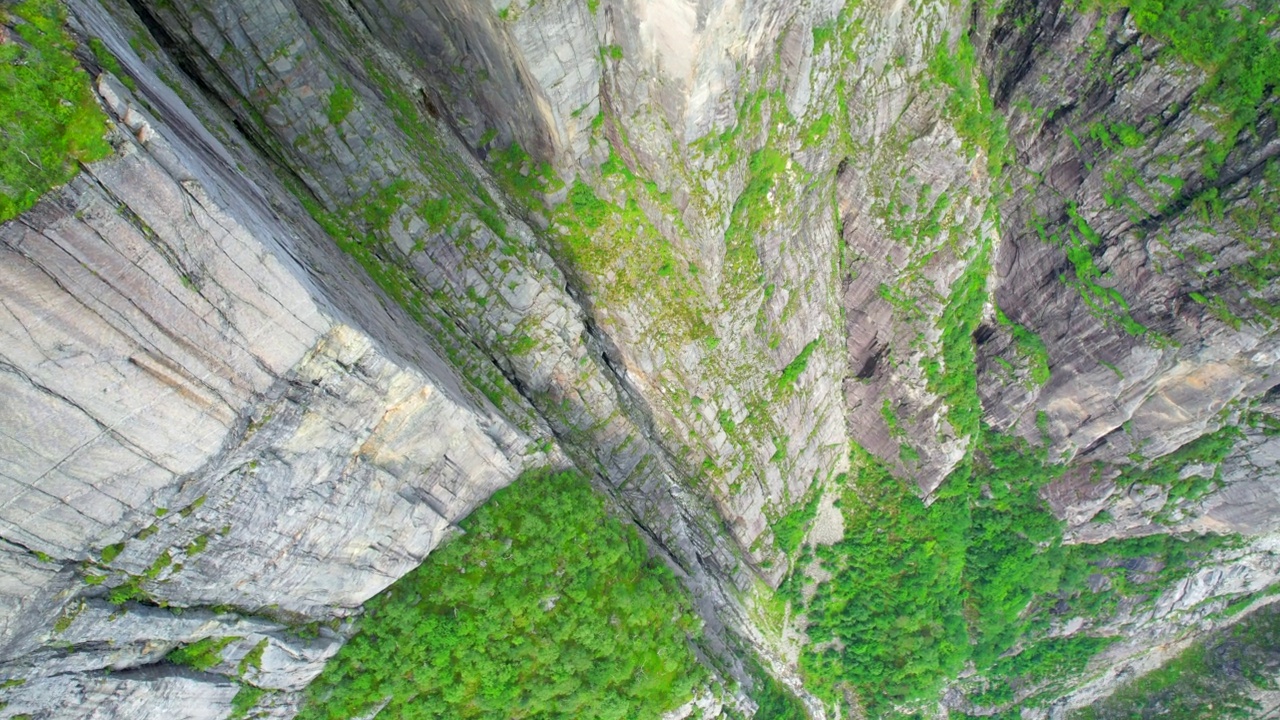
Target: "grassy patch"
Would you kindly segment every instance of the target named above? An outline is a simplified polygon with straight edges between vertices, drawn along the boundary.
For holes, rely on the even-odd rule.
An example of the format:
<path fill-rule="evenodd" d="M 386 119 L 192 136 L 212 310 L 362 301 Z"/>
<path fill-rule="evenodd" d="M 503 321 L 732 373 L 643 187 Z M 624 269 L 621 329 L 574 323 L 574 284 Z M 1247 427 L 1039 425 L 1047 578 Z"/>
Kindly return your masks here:
<path fill-rule="evenodd" d="M 1124 487 L 1131 484 L 1159 485 L 1168 488 L 1168 499 L 1165 507 L 1157 515 L 1157 519 L 1164 519 L 1172 508 L 1180 500 L 1194 500 L 1221 486 L 1221 464 L 1243 434 L 1236 426 L 1226 426 L 1216 431 L 1205 435 L 1184 445 L 1173 452 L 1160 457 L 1143 467 L 1136 467 L 1125 472 L 1116 480 L 1117 486 Z M 1197 465 L 1213 467 L 1212 475 L 1207 476 L 1198 474 L 1182 477 L 1183 470 Z"/>
<path fill-rule="evenodd" d="M 125 548 L 125 543 L 122 542 L 105 547 L 102 552 L 101 557 L 101 562 L 104 564 L 108 564 L 115 560 Z"/>
<path fill-rule="evenodd" d="M 1061 245 L 1073 267 L 1072 277 L 1064 273 L 1059 280 L 1076 288 L 1092 314 L 1102 320 L 1112 322 L 1130 335 L 1139 336 L 1147 334 L 1147 329 L 1130 316 L 1128 302 L 1118 290 L 1099 283 L 1105 277 L 1094 261 L 1094 252 L 1105 247 L 1102 238 L 1078 212 L 1073 203 L 1067 210 L 1070 222 L 1063 235 L 1047 235 L 1043 225 L 1037 224 L 1036 229 L 1043 242 Z"/>
<path fill-rule="evenodd" d="M 129 89 L 136 92 L 137 86 L 133 78 L 124 73 L 118 59 L 99 38 L 91 38 L 88 44 L 90 49 L 101 68 L 113 74 Z"/>
<path fill-rule="evenodd" d="M 653 184 L 634 174 L 613 151 L 602 167 L 604 197 L 580 178 L 567 191 L 567 200 L 549 213 L 557 231 L 552 236 L 554 251 L 578 272 L 591 289 L 595 301 L 604 307 L 624 307 L 641 301 L 656 320 L 650 330 L 651 340 L 667 348 L 714 336 L 707 319 L 706 299 L 696 278 L 697 267 L 681 261 L 674 245 L 652 221 L 645 208 L 660 208 L 670 217 L 678 217 L 666 195 Z M 535 208 L 543 207 L 537 193 L 549 185 L 553 189 L 560 187 L 549 166 L 537 166 L 525 159 L 513 163 L 510 155 L 500 153 L 493 166 L 506 188 Z"/>
<path fill-rule="evenodd" d="M 87 604 L 82 600 L 78 600 L 64 609 L 55 621 L 53 628 L 54 633 L 61 633 L 66 631 L 71 626 L 78 615 L 82 612 Z"/>
<path fill-rule="evenodd" d="M 72 55 L 74 44 L 63 28 L 65 13 L 60 4 L 51 0 L 28 0 L 0 10 L 0 21 L 12 28 L 19 41 L 0 44 L 0 144 L 4 148 L 0 155 L 0 223 L 31 207 L 44 192 L 71 179 L 77 173 L 77 163 L 98 160 L 110 154 L 110 145 L 102 138 L 109 127 L 91 91 L 87 76 Z"/>
<path fill-rule="evenodd" d="M 814 44 L 814 48 L 813 52 L 817 55 L 826 45 L 835 41 L 837 32 L 834 22 L 829 22 L 825 24 L 812 27 L 812 33 Z"/>
<path fill-rule="evenodd" d="M 238 664 L 237 669 L 238 673 L 243 676 L 249 669 L 261 669 L 263 655 L 269 643 L 268 639 L 264 638 L 251 649 L 241 660 Z"/>
<path fill-rule="evenodd" d="M 524 151 L 520 145 L 514 143 L 508 147 L 494 151 L 490 157 L 490 162 L 495 174 L 509 194 L 531 209 L 542 209 L 544 204 L 542 199 L 546 194 L 560 190 L 564 185 L 548 163 L 536 161 Z"/>
<path fill-rule="evenodd" d="M 770 197 L 777 186 L 777 177 L 785 171 L 788 157 L 769 146 L 751 154 L 748 165 L 749 174 L 746 186 L 735 202 L 730 217 L 730 223 L 725 232 L 726 253 L 725 264 L 727 281 L 731 287 L 742 290 L 753 286 L 762 273 L 754 241 L 773 219 L 783 199 L 778 196 Z"/>
<path fill-rule="evenodd" d="M 188 557 L 194 556 L 205 550 L 208 541 L 208 537 L 206 534 L 202 534 L 193 539 L 192 542 L 183 550 Z"/>
<path fill-rule="evenodd" d="M 1009 320 L 998 307 L 996 313 L 997 322 L 1009 328 L 1013 338 L 1015 351 L 1026 361 L 1028 369 L 1028 381 L 1034 386 L 1043 386 L 1049 379 L 1051 374 L 1047 349 L 1043 341 L 1038 335 L 1026 328 Z"/>

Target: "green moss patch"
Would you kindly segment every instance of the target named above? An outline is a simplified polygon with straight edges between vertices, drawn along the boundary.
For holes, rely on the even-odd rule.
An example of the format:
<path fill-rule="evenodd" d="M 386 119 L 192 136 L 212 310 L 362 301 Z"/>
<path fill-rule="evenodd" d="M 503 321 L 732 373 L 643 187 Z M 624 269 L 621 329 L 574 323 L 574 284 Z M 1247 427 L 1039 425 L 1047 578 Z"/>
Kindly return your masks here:
<path fill-rule="evenodd" d="M 72 54 L 75 45 L 62 27 L 66 16 L 60 5 L 52 0 L 27 0 L 9 8 L 0 9 L 0 19 L 14 34 L 12 41 L 0 43 L 0 150 L 0 223 L 30 208 L 44 192 L 71 179 L 79 169 L 77 163 L 98 160 L 111 153 L 111 147 L 103 138 L 109 126 L 89 87 L 89 79 Z"/>

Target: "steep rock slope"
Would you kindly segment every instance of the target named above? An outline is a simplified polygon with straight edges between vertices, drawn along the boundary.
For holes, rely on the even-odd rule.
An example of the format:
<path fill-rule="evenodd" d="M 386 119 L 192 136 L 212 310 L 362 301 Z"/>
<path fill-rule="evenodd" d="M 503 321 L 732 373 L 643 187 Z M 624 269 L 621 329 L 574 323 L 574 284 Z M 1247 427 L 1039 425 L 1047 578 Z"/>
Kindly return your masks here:
<path fill-rule="evenodd" d="M 527 4 L 289 1 L 99 4 L 73 2 L 74 22 L 116 56 L 139 93 L 106 75 L 95 86 L 114 122 L 114 154 L 2 230 L 6 251 L 7 459 L 5 676 L 30 680 L 9 692 L 12 713 L 59 703 L 36 677 L 69 673 L 109 713 L 156 712 L 198 696 L 215 717 L 231 704 L 239 662 L 265 639 L 287 679 L 256 686 L 300 689 L 339 640 L 303 641 L 279 622 L 341 617 L 422 559 L 458 519 L 530 464 L 572 462 L 591 473 L 679 570 L 710 626 L 709 646 L 726 674 L 749 683 L 733 638 L 745 638 L 794 689 L 802 628 L 781 618 L 769 587 L 802 571 L 795 550 L 816 512 L 808 544 L 838 541 L 850 439 L 932 499 L 973 464 L 986 424 L 1026 439 L 1069 468 L 1040 492 L 1075 543 L 1187 530 L 1250 534 L 1145 603 L 1052 631 L 1124 636 L 1063 688 L 1022 690 L 1066 696 L 1045 713 L 1092 701 L 1132 669 L 1149 669 L 1280 576 L 1272 555 L 1276 517 L 1275 366 L 1276 121 L 1273 79 L 1228 113 L 1220 67 L 1154 27 L 1148 14 L 1018 2 L 970 7 L 938 3 L 539 2 Z M 212 611 L 201 625 L 148 632 L 100 624 L 105 598 L 266 613 L 270 620 Z M 97 670 L 152 664 L 177 644 L 233 635 L 213 676 L 192 677 L 169 666 L 107 677 Z M 944 703 L 968 711 L 985 706 L 960 682 Z M 1224 439 L 1218 452 L 1182 452 L 1205 433 Z M 94 654 L 104 642 L 132 651 Z"/>
<path fill-rule="evenodd" d="M 246 181 L 225 149 L 174 94 L 138 63 L 129 69 L 151 88 L 145 105 L 116 80 L 103 76 L 95 87 L 113 119 L 113 155 L 4 228 L 5 346 L 4 646 L 6 678 L 27 680 L 13 690 L 7 713 L 50 701 L 68 713 L 80 702 L 61 692 L 67 681 L 82 687 L 84 705 L 118 717 L 160 716 L 179 706 L 207 706 L 214 717 L 236 691 L 234 685 L 166 671 L 111 677 L 99 671 L 153 663 L 178 644 L 208 637 L 240 637 L 242 655 L 263 641 L 269 687 L 302 687 L 317 671 L 336 641 L 302 641 L 277 622 L 242 620 L 224 608 L 270 611 L 295 623 L 343 616 L 422 560 L 458 520 L 540 455 L 527 435 L 462 389 L 458 379 L 398 306 L 382 301 L 317 226 L 272 204 L 270 187 Z M 134 607 L 124 621 L 85 593 L 118 603 L 134 598 L 177 607 L 221 606 L 217 611 L 176 616 Z M 128 47 L 105 20 L 95 33 L 116 47 Z"/>

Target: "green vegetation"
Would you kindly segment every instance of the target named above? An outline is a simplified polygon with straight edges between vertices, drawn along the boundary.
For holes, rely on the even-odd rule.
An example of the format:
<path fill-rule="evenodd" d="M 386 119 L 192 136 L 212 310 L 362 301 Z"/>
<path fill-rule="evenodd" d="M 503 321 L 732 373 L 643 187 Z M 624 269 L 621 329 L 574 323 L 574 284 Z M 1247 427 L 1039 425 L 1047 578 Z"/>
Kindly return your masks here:
<path fill-rule="evenodd" d="M 184 519 L 189 517 L 206 502 L 207 497 L 203 495 L 198 497 L 191 503 L 179 511 L 179 515 Z"/>
<path fill-rule="evenodd" d="M 1249 697 L 1254 688 L 1276 691 L 1275 669 L 1280 663 L 1280 606 L 1272 605 L 1263 608 L 1236 624 L 1192 646 L 1161 668 L 1131 681 L 1100 703 L 1077 711 L 1069 716 L 1073 720 L 1242 720 L 1260 716 L 1261 707 Z"/>
<path fill-rule="evenodd" d="M 995 110 L 988 88 L 985 75 L 978 71 L 975 52 L 967 34 L 961 34 L 954 50 L 950 50 L 947 35 L 943 36 L 930 63 L 930 73 L 940 82 L 951 89 L 945 109 L 966 149 L 971 153 L 981 150 L 986 156 L 990 177 L 998 178 L 1004 165 L 1010 158 L 1009 139 L 1003 116 Z"/>
<path fill-rule="evenodd" d="M 1102 0 L 1097 4 L 1109 13 L 1125 7 L 1141 32 L 1166 43 L 1170 52 L 1180 59 L 1205 71 L 1208 77 L 1197 92 L 1196 105 L 1213 108 L 1221 139 L 1207 146 L 1205 173 L 1214 178 L 1243 132 L 1255 126 L 1280 83 L 1280 48 L 1272 38 L 1280 18 L 1274 2 L 1230 3 L 1225 0 Z"/>
<path fill-rule="evenodd" d="M 1195 246 L 1178 251 L 1167 245 L 1162 237 L 1156 237 L 1175 257 L 1197 269 L 1196 273 L 1205 283 L 1203 290 L 1218 289 L 1220 293 L 1207 295 L 1194 290 L 1187 294 L 1191 300 L 1204 306 L 1210 314 L 1234 329 L 1240 329 L 1245 319 L 1269 329 L 1280 319 L 1280 305 L 1266 299 L 1280 273 L 1280 183 L 1280 163 L 1270 159 L 1262 169 L 1262 181 L 1252 183 L 1247 196 L 1233 201 L 1230 210 L 1216 187 L 1211 187 L 1188 199 L 1180 195 L 1174 199 L 1189 203 L 1183 216 L 1198 219 L 1201 231 L 1217 235 L 1226 234 L 1248 251 L 1248 256 L 1225 269 L 1234 283 L 1213 282 L 1223 272 L 1216 264 L 1221 260 Z"/>
<path fill-rule="evenodd" d="M 101 562 L 104 564 L 110 564 L 125 548 L 125 543 L 122 542 L 107 546 L 103 549 L 101 556 Z"/>
<path fill-rule="evenodd" d="M 1145 140 L 1144 136 L 1133 126 L 1122 123 L 1116 123 L 1109 126 L 1101 122 L 1092 124 L 1089 135 L 1100 142 L 1107 151 L 1115 151 L 1125 148 L 1131 149 L 1141 147 Z"/>
<path fill-rule="evenodd" d="M 800 137 L 802 144 L 806 147 L 815 147 L 827 138 L 834 117 L 829 113 L 824 113 L 803 130 Z"/>
<path fill-rule="evenodd" d="M 219 638 L 206 638 L 174 650 L 167 655 L 166 659 L 175 664 L 184 665 L 200 671 L 207 671 L 222 662 L 221 652 L 231 643 L 240 638 L 233 636 Z"/>
<path fill-rule="evenodd" d="M 906 434 L 905 430 L 901 425 L 901 421 L 898 417 L 894 409 L 892 400 L 887 397 L 881 407 L 881 415 L 892 438 L 904 438 Z"/>
<path fill-rule="evenodd" d="M 1215 281 L 1225 269 L 1216 265 L 1224 260 L 1195 247 L 1173 249 L 1159 233 L 1154 238 L 1206 282 L 1187 296 L 1203 306 L 1208 314 L 1237 330 L 1247 321 L 1271 328 L 1280 318 L 1280 306 L 1268 299 L 1265 292 L 1280 275 L 1280 245 L 1274 237 L 1279 224 L 1275 181 L 1280 175 L 1267 164 L 1265 182 L 1249 183 L 1249 197 L 1224 200 L 1216 180 L 1236 146 L 1280 115 L 1274 100 L 1280 81 L 1280 49 L 1274 39 L 1280 20 L 1274 0 L 1240 4 L 1219 0 L 1203 3 L 1186 0 L 1088 0 L 1081 9 L 1114 13 L 1125 10 L 1140 32 L 1162 43 L 1164 59 L 1189 64 L 1204 72 L 1204 79 L 1186 107 L 1215 125 L 1214 138 L 1186 150 L 1201 159 L 1201 179 L 1177 169 L 1178 159 L 1168 155 L 1145 157 L 1150 143 L 1139 128 L 1155 119 L 1131 117 L 1131 122 L 1093 122 L 1071 134 L 1079 150 L 1086 135 L 1105 151 L 1104 198 L 1109 207 L 1126 209 L 1132 223 L 1145 224 L 1154 212 L 1160 217 L 1182 216 L 1188 222 L 1202 221 L 1204 232 L 1218 236 L 1227 234 L 1250 251 L 1245 259 L 1226 269 L 1237 283 Z M 1063 241 L 1075 268 L 1073 283 L 1097 316 L 1114 321 L 1127 332 L 1138 336 L 1146 330 L 1131 317 L 1123 299 L 1102 280 L 1091 256 L 1102 249 L 1073 213 L 1074 228 Z M 1172 174 L 1158 174 L 1158 183 L 1146 183 L 1138 167 L 1153 162 L 1166 164 Z M 1107 46 L 1102 22 L 1089 40 L 1100 54 Z M 1144 193 L 1150 202 L 1137 202 L 1130 194 Z"/>
<path fill-rule="evenodd" d="M 107 601 L 115 605 L 122 605 L 131 600 L 142 599 L 147 597 L 146 593 L 142 590 L 141 586 L 142 578 L 135 576 L 128 576 L 122 583 L 114 587 L 108 592 Z"/>
<path fill-rule="evenodd" d="M 942 331 L 941 358 L 930 358 L 925 361 L 924 370 L 929 389 L 941 397 L 948 406 L 948 419 L 957 435 L 973 437 L 978 433 L 982 410 L 977 388 L 976 357 L 973 336 L 980 322 L 987 297 L 986 284 L 989 271 L 988 246 L 984 242 L 954 285 L 947 304 L 936 324 Z"/>
<path fill-rule="evenodd" d="M 820 490 L 812 493 L 812 497 L 802 505 L 797 506 L 770 524 L 776 539 L 776 546 L 785 553 L 790 554 L 801 544 L 817 511 L 822 494 Z"/>
<path fill-rule="evenodd" d="M 1103 247 L 1102 239 L 1077 212 L 1075 205 L 1070 205 L 1067 211 L 1074 226 L 1067 229 L 1067 237 L 1063 239 L 1067 256 L 1074 268 L 1075 279 L 1073 283 L 1092 312 L 1100 318 L 1115 320 L 1129 335 L 1143 335 L 1148 330 L 1130 316 L 1127 300 L 1116 289 L 1097 283 L 1104 276 L 1094 263 L 1093 252 Z"/>
<path fill-rule="evenodd" d="M 466 534 L 435 550 L 424 564 L 368 603 L 359 631 L 308 689 L 309 701 L 300 718 L 349 718 L 388 700 L 386 715 L 403 718 L 655 717 L 687 699 L 706 676 L 688 644 L 698 636 L 699 624 L 663 563 L 651 559 L 635 531 L 607 515 L 600 500 L 578 473 L 535 471 L 498 493 L 463 523 Z"/>
<path fill-rule="evenodd" d="M 327 116 L 331 125 L 336 126 L 340 125 L 355 108 L 355 94 L 352 88 L 342 85 L 337 85 L 328 97 Z"/>
<path fill-rule="evenodd" d="M 996 318 L 998 323 L 1009 328 L 1013 338 L 1016 351 L 1027 362 L 1028 372 L 1028 379 L 1033 386 L 1043 386 L 1049 379 L 1051 374 L 1047 349 L 1043 341 L 1038 335 L 1024 327 L 1009 320 L 999 308 L 996 308 Z"/>
<path fill-rule="evenodd" d="M 986 489 L 968 487 L 971 523 L 966 536 L 965 576 L 969 587 L 968 600 L 976 643 L 972 657 L 980 667 L 987 667 L 1028 633 L 1029 623 L 1023 612 L 1035 597 L 1058 591 L 1062 552 L 1060 545 L 1062 526 L 1048 511 L 1037 494 L 1041 487 L 1060 476 L 1066 468 L 1048 463 L 1045 449 L 1030 447 L 1025 441 L 986 431 L 979 457 L 980 465 L 975 477 L 980 478 Z M 954 488 L 949 492 L 962 493 L 962 488 Z"/>
<path fill-rule="evenodd" d="M 471 316 L 479 309 L 468 294 L 432 284 L 411 270 L 391 240 L 389 230 L 393 219 L 408 223 L 411 216 L 419 217 L 432 229 L 447 234 L 464 254 L 478 251 L 476 236 L 486 226 L 498 240 L 503 263 L 524 251 L 519 242 L 509 239 L 498 203 L 466 164 L 444 149 L 434 124 L 424 117 L 411 94 L 369 58 L 365 59 L 364 74 L 391 113 L 420 175 L 413 173 L 370 188 L 365 196 L 340 207 L 328 207 L 293 175 L 281 174 L 280 179 L 342 250 L 354 259 L 387 296 L 439 341 L 439 346 L 449 363 L 460 371 L 478 393 L 519 422 L 529 417 L 526 404 L 486 353 L 493 348 L 477 347 L 474 338 L 465 336 L 458 319 Z M 340 85 L 330 99 L 331 108 L 342 112 L 348 94 Z M 272 143 L 273 131 L 258 120 L 257 129 L 265 142 Z M 354 38 L 354 29 L 342 28 Z M 352 91 L 350 101 L 358 100 Z"/>
<path fill-rule="evenodd" d="M 1203 436 L 1184 445 L 1175 451 L 1156 459 L 1144 467 L 1139 466 L 1128 470 L 1115 480 L 1120 487 L 1136 483 L 1162 486 L 1168 488 L 1168 498 L 1165 506 L 1156 516 L 1156 520 L 1165 520 L 1180 500 L 1196 500 L 1221 485 L 1221 464 L 1242 435 L 1241 429 L 1228 425 L 1214 432 Z M 1213 466 L 1213 474 L 1207 477 L 1199 474 L 1182 477 L 1183 470 L 1196 465 Z"/>
<path fill-rule="evenodd" d="M 986 705 L 1002 705 L 1013 701 L 1017 690 L 1038 687 L 1047 680 L 1076 678 L 1091 658 L 1119 639 L 1114 637 L 1077 636 L 1062 638 L 1050 638 L 1027 645 L 1016 655 L 999 659 L 985 672 L 989 688 L 971 699 Z M 1010 711 L 1013 718 L 1021 718 L 1021 713 L 1014 709 Z"/>
<path fill-rule="evenodd" d="M 550 164 L 536 161 L 526 153 L 518 143 L 503 149 L 495 150 L 490 156 L 490 162 L 498 177 L 503 181 L 504 189 L 528 208 L 536 209 L 543 206 L 543 197 L 564 187 L 564 183 L 558 178 Z"/>
<path fill-rule="evenodd" d="M 604 197 L 580 178 L 568 189 L 567 200 L 549 213 L 559 232 L 551 237 L 557 254 L 582 275 L 595 294 L 593 299 L 603 307 L 620 307 L 643 301 L 657 322 L 653 323 L 651 340 L 665 347 L 713 337 L 695 265 L 681 262 L 669 239 L 651 221 L 646 208 L 666 208 L 671 200 L 654 185 L 634 174 L 613 150 L 602 168 Z M 533 211 L 547 212 L 537 188 L 559 189 L 563 185 L 546 164 L 539 166 L 510 149 L 495 154 L 493 167 L 503 185 Z M 608 197 L 622 198 L 616 203 Z"/>
<path fill-rule="evenodd" d="M 806 344 L 793 360 L 784 368 L 778 382 L 779 389 L 784 391 L 790 389 L 807 368 L 808 362 L 812 354 L 822 340 L 818 338 Z"/>
<path fill-rule="evenodd" d="M 183 550 L 188 557 L 194 556 L 206 549 L 208 538 L 207 534 L 202 534 L 193 539 L 192 542 Z"/>
<path fill-rule="evenodd" d="M 387 228 L 363 228 L 352 219 L 360 217 L 384 217 L 389 207 L 388 193 L 372 192 L 362 202 L 341 212 L 329 212 L 299 184 L 286 179 L 286 186 L 292 190 L 307 211 L 335 241 L 337 245 L 360 265 L 379 288 L 403 308 L 417 322 L 445 339 L 441 344 L 446 357 L 495 406 L 512 411 L 513 416 L 519 417 L 517 406 L 507 400 L 516 393 L 491 365 L 475 359 L 465 352 L 472 344 L 463 339 L 455 323 L 444 314 L 459 300 L 442 292 L 429 294 L 419 287 L 417 279 L 399 263 L 383 257 L 379 233 Z M 505 228 L 497 214 L 490 208 L 478 205 L 476 216 L 492 229 L 505 233 Z M 428 202 L 423 205 L 424 211 L 435 207 Z M 462 196 L 461 202 L 471 202 L 470 198 Z M 435 310 L 430 309 L 429 300 L 434 302 Z"/>
<path fill-rule="evenodd" d="M 568 201 L 575 215 L 587 229 L 599 229 L 608 218 L 612 210 L 606 203 L 599 198 L 591 188 L 580 180 L 576 180 L 569 192 Z"/>
<path fill-rule="evenodd" d="M 77 616 L 82 612 L 86 605 L 82 599 L 65 608 L 55 621 L 53 629 L 55 633 L 61 633 L 66 631 L 72 624 Z"/>
<path fill-rule="evenodd" d="M 56 0 L 28 0 L 0 9 L 0 22 L 12 28 L 19 41 L 0 43 L 0 143 L 4 149 L 0 154 L 0 223 L 33 206 L 39 197 L 51 188 L 69 181 L 77 172 L 77 162 L 90 162 L 108 156 L 112 148 L 103 138 L 109 126 L 90 89 L 87 76 L 72 55 L 74 44 L 62 27 L 66 15 Z"/>
<path fill-rule="evenodd" d="M 247 684 L 241 683 L 238 690 L 231 703 L 231 712 L 227 720 L 236 720 L 247 717 L 250 710 L 254 708 L 265 693 L 263 689 Z"/>
<path fill-rule="evenodd" d="M 801 668 L 824 689 L 847 683 L 861 696 L 871 716 L 897 703 L 936 693 L 945 679 L 961 670 L 969 643 L 962 615 L 964 530 L 968 523 L 961 505 L 937 502 L 928 507 L 866 452 L 854 447 L 850 488 L 841 504 L 845 517 L 845 537 L 833 546 L 817 546 L 816 555 L 823 568 L 835 576 L 819 586 L 807 607 L 809 644 L 801 658 Z"/>
<path fill-rule="evenodd" d="M 812 34 L 814 42 L 814 54 L 819 53 L 826 45 L 835 41 L 837 32 L 834 23 L 827 23 L 823 25 L 814 26 L 812 29 Z"/>
<path fill-rule="evenodd" d="M 800 659 L 802 668 L 819 691 L 835 693 L 843 686 L 855 691 L 873 718 L 929 699 L 970 660 L 980 673 L 962 685 L 973 703 L 998 709 L 1025 697 L 1049 693 L 1080 672 L 1090 659 L 1115 639 L 1083 632 L 1066 639 L 1047 635 L 1057 618 L 1107 619 L 1123 601 L 1132 606 L 1148 603 L 1229 539 L 1216 536 L 1157 536 L 1087 545 L 1063 546 L 1061 525 L 1040 500 L 1039 489 L 1064 473 L 1065 467 L 1048 462 L 1046 451 L 987 429 L 978 436 L 973 458 L 951 475 L 928 506 L 865 451 L 854 446 L 851 479 L 839 504 L 845 516 L 845 537 L 835 545 L 814 548 L 818 563 L 834 577 L 822 583 L 802 610 L 807 615 L 810 644 Z M 779 594 L 799 603 L 798 572 L 787 579 Z"/>
<path fill-rule="evenodd" d="M 144 573 L 145 578 L 150 579 L 155 579 L 161 572 L 172 564 L 172 557 L 167 549 L 157 557 L 152 564 Z"/>
<path fill-rule="evenodd" d="M 243 676 L 249 669 L 261 669 L 262 659 L 265 650 L 269 643 L 268 639 L 265 638 L 260 641 L 242 658 L 237 667 L 238 673 Z"/>
<path fill-rule="evenodd" d="M 1273 159 L 1266 164 L 1263 171 L 1264 182 L 1253 184 L 1246 202 L 1239 203 L 1227 214 L 1235 227 L 1232 235 L 1252 253 L 1249 258 L 1231 267 L 1229 272 L 1246 294 L 1258 320 L 1270 329 L 1280 318 L 1280 307 L 1262 297 L 1273 286 L 1280 273 L 1280 162 Z"/>
<path fill-rule="evenodd" d="M 754 658 L 748 657 L 746 663 L 755 685 L 750 695 L 759 707 L 752 719 L 756 720 L 808 720 L 808 715 L 799 699 L 763 669 Z"/>
<path fill-rule="evenodd" d="M 783 198 L 775 196 L 771 201 L 770 194 L 778 187 L 777 178 L 786 170 L 788 157 L 770 146 L 752 153 L 748 163 L 749 176 L 746 186 L 733 205 L 729 226 L 725 232 L 726 253 L 725 262 L 727 280 L 731 287 L 741 289 L 750 288 L 761 274 L 760 262 L 755 246 L 755 240 L 767 227 L 781 205 Z"/>
<path fill-rule="evenodd" d="M 99 38 L 90 38 L 88 45 L 100 67 L 113 74 L 127 87 L 136 92 L 137 86 L 132 77 L 124 73 L 118 59 L 105 45 Z"/>
<path fill-rule="evenodd" d="M 1048 235 L 1042 223 L 1036 221 L 1036 229 L 1043 242 L 1062 245 L 1073 268 L 1073 278 L 1064 273 L 1061 277 L 1061 281 L 1076 288 L 1093 315 L 1104 321 L 1113 322 L 1130 335 L 1140 336 L 1148 333 L 1146 328 L 1131 317 L 1127 301 L 1117 289 L 1099 283 L 1105 277 L 1094 261 L 1093 252 L 1103 247 L 1102 238 L 1079 213 L 1073 202 L 1066 210 L 1071 223 L 1066 227 L 1064 236 Z"/>

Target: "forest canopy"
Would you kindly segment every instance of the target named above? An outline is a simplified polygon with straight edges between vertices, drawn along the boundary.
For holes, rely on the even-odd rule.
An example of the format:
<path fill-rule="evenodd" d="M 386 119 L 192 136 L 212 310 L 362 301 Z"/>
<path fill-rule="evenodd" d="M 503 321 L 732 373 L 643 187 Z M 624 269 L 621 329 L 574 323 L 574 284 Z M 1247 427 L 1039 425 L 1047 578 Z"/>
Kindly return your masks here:
<path fill-rule="evenodd" d="M 462 523 L 465 534 L 436 549 L 423 565 L 368 602 L 359 630 L 309 688 L 303 720 L 348 718 L 386 705 L 378 717 L 413 718 L 654 718 L 688 700 L 708 676 L 690 647 L 701 626 L 670 570 L 651 557 L 635 530 L 607 514 L 602 501 L 578 472 L 532 471 L 498 493 Z"/>

